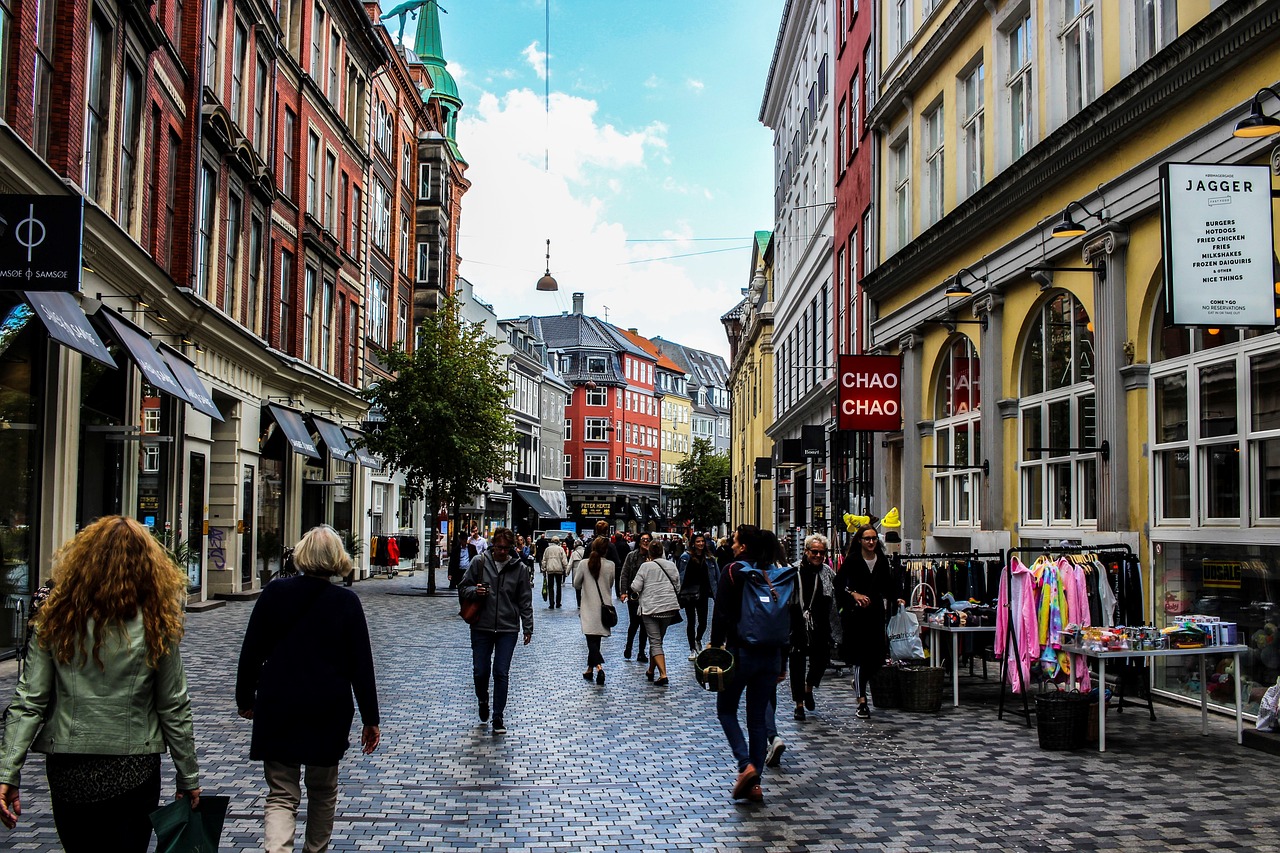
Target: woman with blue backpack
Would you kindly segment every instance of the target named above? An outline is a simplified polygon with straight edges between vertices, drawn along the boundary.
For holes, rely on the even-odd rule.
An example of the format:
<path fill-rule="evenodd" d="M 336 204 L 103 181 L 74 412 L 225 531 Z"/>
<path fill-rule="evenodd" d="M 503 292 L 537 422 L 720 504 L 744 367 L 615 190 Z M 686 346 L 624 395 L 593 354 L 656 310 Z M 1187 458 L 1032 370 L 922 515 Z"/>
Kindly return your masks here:
<path fill-rule="evenodd" d="M 764 800 L 759 775 L 765 763 L 769 725 L 768 715 L 777 684 L 785 680 L 791 629 L 791 610 L 795 589 L 796 569 L 777 562 L 777 537 L 752 525 L 739 525 L 733 536 L 734 561 L 720 574 L 711 633 L 711 645 L 724 647 L 734 654 L 733 681 L 717 697 L 717 714 L 740 771 L 732 789 L 733 799 Z M 744 692 L 746 696 L 747 733 L 745 737 L 737 715 Z"/>

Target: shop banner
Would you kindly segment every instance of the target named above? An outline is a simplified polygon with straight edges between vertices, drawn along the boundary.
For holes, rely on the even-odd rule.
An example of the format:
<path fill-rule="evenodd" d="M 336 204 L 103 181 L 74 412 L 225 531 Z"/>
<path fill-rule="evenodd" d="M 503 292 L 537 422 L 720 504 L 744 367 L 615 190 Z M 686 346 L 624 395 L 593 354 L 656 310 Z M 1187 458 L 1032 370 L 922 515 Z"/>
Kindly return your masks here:
<path fill-rule="evenodd" d="M 83 196 L 0 195 L 0 290 L 79 292 L 80 288 L 82 263 Z"/>
<path fill-rule="evenodd" d="M 839 428 L 843 430 L 866 431 L 895 431 L 901 429 L 901 380 L 902 362 L 899 356 L 841 355 L 839 359 L 839 386 L 838 390 Z"/>
<path fill-rule="evenodd" d="M 1271 182 L 1269 166 L 1246 166 L 1166 163 L 1161 166 L 1163 209 L 1162 230 L 1168 326 L 1275 327 Z"/>

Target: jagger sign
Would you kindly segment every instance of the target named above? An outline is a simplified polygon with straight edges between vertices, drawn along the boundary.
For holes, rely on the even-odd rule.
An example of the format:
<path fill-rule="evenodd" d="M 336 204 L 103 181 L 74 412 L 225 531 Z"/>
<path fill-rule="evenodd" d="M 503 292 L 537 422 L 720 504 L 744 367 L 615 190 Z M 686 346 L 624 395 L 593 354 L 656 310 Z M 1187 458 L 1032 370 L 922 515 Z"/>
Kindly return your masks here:
<path fill-rule="evenodd" d="M 901 429 L 901 357 L 895 356 L 841 355 L 839 359 L 838 418 L 839 428 L 843 430 L 870 431 L 895 431 Z"/>

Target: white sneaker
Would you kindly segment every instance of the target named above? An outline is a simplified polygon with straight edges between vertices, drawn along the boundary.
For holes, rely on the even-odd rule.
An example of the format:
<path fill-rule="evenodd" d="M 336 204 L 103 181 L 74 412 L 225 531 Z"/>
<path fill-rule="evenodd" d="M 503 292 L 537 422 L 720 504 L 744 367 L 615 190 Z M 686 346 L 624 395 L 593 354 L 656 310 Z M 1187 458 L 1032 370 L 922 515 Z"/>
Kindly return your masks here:
<path fill-rule="evenodd" d="M 688 657 L 688 661 L 694 661 L 697 659 L 698 653 L 697 651 L 691 651 Z"/>
<path fill-rule="evenodd" d="M 769 767 L 777 767 L 780 763 L 782 755 L 785 750 L 785 744 L 782 738 L 779 736 L 770 741 L 766 752 L 765 765 Z"/>

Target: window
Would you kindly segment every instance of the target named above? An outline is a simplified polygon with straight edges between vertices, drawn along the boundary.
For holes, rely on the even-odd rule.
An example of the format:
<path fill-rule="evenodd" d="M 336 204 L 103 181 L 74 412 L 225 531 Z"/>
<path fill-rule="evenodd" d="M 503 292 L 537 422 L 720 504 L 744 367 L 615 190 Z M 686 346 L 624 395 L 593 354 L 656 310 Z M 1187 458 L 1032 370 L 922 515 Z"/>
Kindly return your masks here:
<path fill-rule="evenodd" d="M 587 356 L 586 360 L 588 373 L 602 373 L 606 372 L 606 358 L 602 356 Z"/>
<path fill-rule="evenodd" d="M 332 355 L 332 333 L 335 289 L 333 281 L 326 279 L 323 283 L 321 302 L 320 355 L 320 367 L 327 372 L 333 372 Z"/>
<path fill-rule="evenodd" d="M 938 103 L 931 111 L 925 114 L 923 121 L 925 152 L 925 197 L 927 225 L 936 222 L 942 218 L 944 207 L 944 112 L 942 103 Z"/>
<path fill-rule="evenodd" d="M 236 18 L 233 33 L 233 50 L 230 112 L 233 120 L 239 125 L 244 126 L 244 81 L 248 44 L 248 30 L 240 19 Z"/>
<path fill-rule="evenodd" d="M 112 53 L 113 40 L 111 25 L 96 8 L 92 15 L 89 43 L 86 115 L 86 153 L 84 163 L 84 187 L 86 195 L 102 204 L 106 198 L 107 182 L 103 180 L 107 140 L 110 121 Z"/>
<path fill-rule="evenodd" d="M 311 47 L 311 59 L 309 71 L 313 79 L 319 83 L 323 78 L 326 12 L 320 4 L 316 3 L 313 8 Z"/>
<path fill-rule="evenodd" d="M 1088 314 L 1071 295 L 1059 294 L 1046 303 L 1037 315 L 1025 345 L 1021 368 L 1021 514 L 1024 525 L 1040 526 L 1095 524 L 1097 516 L 1097 453 L 1089 451 L 1098 444 L 1096 401 L 1093 382 L 1093 339 Z"/>
<path fill-rule="evenodd" d="M 306 212 L 314 216 L 318 213 L 319 197 L 319 149 L 320 143 L 319 136 L 313 131 L 308 133 Z"/>
<path fill-rule="evenodd" d="M 344 107 L 344 117 L 349 129 L 354 133 L 358 131 L 363 135 L 365 103 L 365 83 L 364 78 L 353 65 L 348 65 L 347 76 L 347 89 Z"/>
<path fill-rule="evenodd" d="M 1135 22 L 1135 47 L 1137 64 L 1141 65 L 1174 40 L 1177 36 L 1177 0 L 1132 0 Z"/>
<path fill-rule="evenodd" d="M 316 284 L 316 270 L 307 264 L 304 273 L 303 313 L 303 324 L 302 359 L 311 364 L 314 353 L 314 343 L 316 300 L 317 293 Z"/>
<path fill-rule="evenodd" d="M 563 457 L 563 462 L 562 477 L 567 480 L 571 478 L 571 464 L 572 456 L 566 452 Z"/>
<path fill-rule="evenodd" d="M 259 307 L 261 298 L 261 283 L 263 239 L 263 221 L 256 215 L 251 217 L 249 235 L 249 258 L 248 291 L 242 315 L 242 323 L 256 334 L 264 334 L 265 330 L 259 327 Z"/>
<path fill-rule="evenodd" d="M 978 190 L 982 185 L 984 179 L 983 158 L 984 135 L 983 131 L 984 113 L 984 65 L 980 62 L 962 78 L 960 86 L 960 100 L 962 115 L 962 140 L 964 173 L 962 189 L 966 198 Z"/>
<path fill-rule="evenodd" d="M 165 175 L 164 220 L 164 232 L 159 243 L 163 266 L 168 272 L 173 273 L 173 252 L 176 212 L 176 194 L 181 140 L 171 128 L 168 133 L 168 166 Z"/>
<path fill-rule="evenodd" d="M 1096 72 L 1096 40 L 1093 3 L 1088 0 L 1063 0 L 1065 19 L 1061 40 L 1066 64 L 1066 88 L 1068 113 L 1073 114 L 1080 111 L 1085 105 L 1093 101 L 1097 94 Z"/>
<path fill-rule="evenodd" d="M 331 33 L 330 44 L 330 50 L 328 68 L 328 81 L 327 96 L 331 103 L 336 107 L 338 103 L 339 91 L 339 75 L 341 48 L 341 39 L 336 29 Z"/>
<path fill-rule="evenodd" d="M 398 302 L 397 309 L 397 330 L 396 339 L 402 346 L 406 345 L 408 334 L 409 325 L 408 316 L 408 303 L 402 300 Z"/>
<path fill-rule="evenodd" d="M 910 148 L 908 134 L 903 134 L 902 138 L 891 148 L 890 153 L 894 186 L 894 216 L 893 249 L 902 249 L 910 240 L 911 233 L 910 212 Z"/>
<path fill-rule="evenodd" d="M 891 21 L 890 21 L 892 44 L 891 49 L 895 54 L 903 49 L 911 37 L 911 7 L 910 0 L 891 0 L 892 4 Z"/>
<path fill-rule="evenodd" d="M 358 378 L 356 374 L 357 366 L 357 349 L 359 337 L 358 330 L 358 306 L 353 299 L 347 306 L 346 334 L 347 348 L 345 370 L 345 378 L 348 383 L 354 385 L 359 385 Z"/>
<path fill-rule="evenodd" d="M 219 92 L 221 48 L 221 30 L 223 19 L 225 0 L 209 0 L 206 10 L 207 14 L 205 23 L 206 43 L 205 52 L 204 85 L 215 92 Z"/>
<path fill-rule="evenodd" d="M 1032 132 L 1031 49 L 1032 29 L 1029 11 L 1005 36 L 1007 46 L 1009 74 L 1007 84 L 1010 112 L 1010 139 L 1012 159 L 1016 160 L 1029 150 Z"/>
<path fill-rule="evenodd" d="M 409 141 L 405 140 L 402 144 L 401 173 L 401 180 L 406 189 L 411 188 L 413 155 L 413 149 Z"/>
<path fill-rule="evenodd" d="M 390 121 L 388 109 L 385 103 L 380 98 L 377 105 L 376 122 L 374 130 L 376 144 L 379 149 L 387 158 L 391 158 Z"/>
<path fill-rule="evenodd" d="M 267 152 L 266 141 L 266 112 L 269 105 L 267 84 L 269 71 L 268 64 L 264 57 L 260 56 L 256 59 L 255 70 L 255 87 L 252 130 L 254 147 L 260 155 L 265 156 Z"/>
<path fill-rule="evenodd" d="M 232 314 L 236 293 L 236 285 L 239 269 L 240 243 L 242 230 L 242 199 L 236 192 L 229 192 L 228 197 L 227 222 L 227 231 L 225 239 L 226 265 L 224 273 L 224 285 L 220 307 L 228 314 Z"/>
<path fill-rule="evenodd" d="M 119 205 L 118 221 L 126 231 L 132 233 L 135 220 L 136 207 L 135 203 L 138 168 L 139 143 L 141 134 L 142 94 L 142 74 L 130 59 L 126 59 L 124 66 L 121 142 Z"/>
<path fill-rule="evenodd" d="M 586 405 L 591 406 L 598 406 L 602 407 L 607 405 L 607 389 L 603 388 L 588 388 L 586 396 Z"/>
<path fill-rule="evenodd" d="M 279 308 L 279 348 L 286 353 L 292 352 L 292 319 L 291 308 L 295 271 L 295 262 L 293 254 L 286 250 L 282 250 L 281 257 L 281 278 Z"/>
<path fill-rule="evenodd" d="M 199 256 L 197 268 L 196 294 L 204 298 L 208 299 L 212 278 L 212 261 L 216 220 L 217 184 L 216 173 L 206 164 L 201 167 L 199 238 Z"/>
<path fill-rule="evenodd" d="M 847 140 L 848 128 L 848 103 L 842 98 L 838 107 L 837 134 L 837 146 L 836 153 L 838 164 L 838 173 L 842 175 L 846 169 L 848 162 L 848 144 Z"/>
<path fill-rule="evenodd" d="M 284 135 L 282 147 L 283 166 L 281 180 L 281 188 L 285 196 L 292 201 L 296 201 L 296 196 L 294 195 L 296 150 L 297 124 L 296 114 L 289 108 L 285 106 L 284 121 Z"/>
<path fill-rule="evenodd" d="M 392 207 L 392 196 L 380 180 L 375 179 L 373 186 L 372 207 L 371 211 L 373 218 L 371 235 L 374 246 L 381 250 L 384 255 L 390 256 L 390 245 L 389 238 Z"/>
<path fill-rule="evenodd" d="M 874 105 L 876 98 L 876 73 L 874 63 L 874 55 L 873 48 L 876 40 L 872 39 L 865 49 L 863 60 L 863 74 L 865 79 L 864 106 L 864 115 L 868 114 Z"/>
<path fill-rule="evenodd" d="M 431 197 L 432 175 L 432 164 L 424 163 L 419 165 L 419 176 L 418 199 L 429 200 Z"/>
<path fill-rule="evenodd" d="M 358 186 L 352 186 L 351 226 L 351 252 L 358 256 L 362 250 L 361 237 L 361 226 L 363 213 L 362 198 L 362 192 Z"/>
<path fill-rule="evenodd" d="M 368 329 L 367 334 L 370 339 L 381 346 L 387 346 L 387 324 L 389 313 L 389 303 L 390 295 L 387 286 L 375 274 L 371 279 L 371 288 L 368 311 Z"/>
<path fill-rule="evenodd" d="M 860 79 L 856 71 L 850 83 L 850 93 L 849 97 L 850 109 L 849 146 L 850 152 L 850 159 L 859 146 L 862 130 L 860 107 Z"/>
<path fill-rule="evenodd" d="M 44 159 L 48 159 L 49 126 L 51 105 L 51 85 L 53 77 L 53 63 L 57 5 L 56 0 L 40 0 L 36 17 L 37 28 L 34 39 L 35 55 L 33 90 L 33 148 Z M 4 67 L 0 68 L 0 83 L 6 83 L 9 62 L 8 41 L 13 21 L 6 9 L 7 1 L 0 4 L 0 56 L 4 61 Z M 0 86 L 0 91 L 9 92 L 8 86 Z"/>
<path fill-rule="evenodd" d="M 324 193 L 324 227 L 328 230 L 333 230 L 336 217 L 337 163 L 335 154 L 327 150 L 325 158 Z"/>
<path fill-rule="evenodd" d="M 938 380 L 934 414 L 934 455 L 936 464 L 949 467 L 934 468 L 935 519 L 938 526 L 977 526 L 979 521 L 978 502 L 982 460 L 980 409 L 980 363 L 970 337 L 958 337 L 946 348 Z"/>
<path fill-rule="evenodd" d="M 584 440 L 589 441 L 604 441 L 608 440 L 608 433 L 609 419 L 605 418 L 585 418 L 585 427 Z"/>
<path fill-rule="evenodd" d="M 593 453 L 589 452 L 584 454 L 585 474 L 585 479 L 607 479 L 608 473 L 608 455 L 604 453 Z"/>
<path fill-rule="evenodd" d="M 399 267 L 402 273 L 407 274 L 409 270 L 410 224 L 410 217 L 407 211 L 402 210 L 400 217 L 400 232 L 398 246 L 398 251 Z"/>
<path fill-rule="evenodd" d="M 564 423 L 564 440 L 568 441 L 572 439 L 572 428 L 573 420 L 570 418 L 565 418 Z"/>
<path fill-rule="evenodd" d="M 347 220 L 350 195 L 350 184 L 348 175 L 344 170 L 340 177 L 340 187 L 337 206 L 336 235 L 340 246 L 346 249 L 346 242 L 348 235 Z"/>

